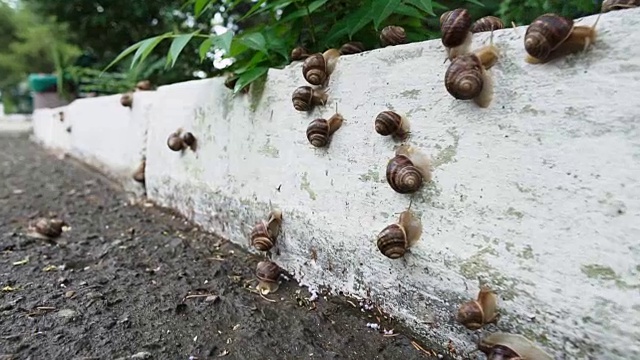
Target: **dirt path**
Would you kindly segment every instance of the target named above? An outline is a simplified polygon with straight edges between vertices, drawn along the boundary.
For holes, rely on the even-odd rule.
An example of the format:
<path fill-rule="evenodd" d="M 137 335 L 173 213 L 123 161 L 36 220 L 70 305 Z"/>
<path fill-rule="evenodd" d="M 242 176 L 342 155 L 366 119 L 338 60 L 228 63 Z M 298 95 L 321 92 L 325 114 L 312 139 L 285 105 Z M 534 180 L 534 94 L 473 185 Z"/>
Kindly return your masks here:
<path fill-rule="evenodd" d="M 367 327 L 367 323 L 377 323 L 380 313 L 355 308 L 342 300 L 322 297 L 310 304 L 308 289 L 298 287 L 293 281 L 285 283 L 277 293 L 268 295 L 278 302 L 270 302 L 249 291 L 255 284 L 253 272 L 258 259 L 212 235 L 204 233 L 183 219 L 159 208 L 128 204 L 124 194 L 114 190 L 104 178 L 68 161 L 59 160 L 25 139 L 0 136 L 0 264 L 0 359 L 216 359 L 220 357 L 227 359 L 436 359 L 449 357 L 427 356 L 412 345 L 412 338 L 405 336 L 386 337 L 379 331 Z M 72 228 L 54 244 L 24 236 L 30 220 L 55 213 L 69 222 Z M 212 295 L 192 297 L 187 295 Z"/>

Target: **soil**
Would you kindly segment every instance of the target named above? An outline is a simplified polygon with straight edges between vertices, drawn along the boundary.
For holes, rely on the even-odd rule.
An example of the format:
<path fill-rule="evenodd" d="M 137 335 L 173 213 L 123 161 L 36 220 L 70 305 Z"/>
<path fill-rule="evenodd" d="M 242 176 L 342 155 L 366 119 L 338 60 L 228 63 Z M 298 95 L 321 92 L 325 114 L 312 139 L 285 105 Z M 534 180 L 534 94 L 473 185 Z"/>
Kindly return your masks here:
<path fill-rule="evenodd" d="M 449 359 L 449 354 L 439 355 L 376 309 L 365 310 L 353 299 L 320 296 L 316 301 L 310 301 L 310 293 L 292 280 L 283 282 L 278 291 L 263 298 L 255 292 L 254 270 L 259 258 L 211 234 L 204 232 L 178 215 L 149 203 L 133 203 L 106 177 L 70 159 L 62 159 L 45 151 L 25 137 L 0 136 L 0 267 L 0 359 L 261 359 Z M 26 236 L 29 224 L 39 217 L 56 215 L 69 223 L 70 228 L 53 242 Z M 395 327 L 395 336 L 385 336 L 381 331 Z M 381 321 L 382 328 L 376 331 L 366 325 Z"/>

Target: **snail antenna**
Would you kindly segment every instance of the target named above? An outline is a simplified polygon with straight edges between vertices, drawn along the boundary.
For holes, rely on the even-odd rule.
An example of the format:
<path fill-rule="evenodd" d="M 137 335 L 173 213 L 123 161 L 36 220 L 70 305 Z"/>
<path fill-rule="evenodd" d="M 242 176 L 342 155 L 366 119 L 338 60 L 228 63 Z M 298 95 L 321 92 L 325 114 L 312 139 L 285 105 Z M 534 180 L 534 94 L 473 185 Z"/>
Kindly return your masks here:
<path fill-rule="evenodd" d="M 511 23 L 515 33 L 519 36 L 520 36 L 520 34 L 517 28 L 517 26 L 515 22 L 513 20 Z"/>
<path fill-rule="evenodd" d="M 338 113 L 338 102 L 336 102 L 335 105 L 335 112 Z"/>
<path fill-rule="evenodd" d="M 413 196 L 411 196 L 410 201 L 410 203 L 407 209 L 407 211 L 410 210 L 413 202 Z"/>

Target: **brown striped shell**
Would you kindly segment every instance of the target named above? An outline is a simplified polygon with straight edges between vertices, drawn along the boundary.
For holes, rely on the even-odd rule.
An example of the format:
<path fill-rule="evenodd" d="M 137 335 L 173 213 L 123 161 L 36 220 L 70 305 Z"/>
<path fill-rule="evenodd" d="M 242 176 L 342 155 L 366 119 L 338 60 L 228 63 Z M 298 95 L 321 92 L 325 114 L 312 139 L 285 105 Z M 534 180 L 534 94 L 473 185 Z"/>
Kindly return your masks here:
<path fill-rule="evenodd" d="M 329 142 L 331 135 L 341 126 L 344 119 L 340 114 L 335 114 L 328 120 L 320 118 L 311 121 L 307 127 L 306 134 L 308 141 L 315 147 L 325 147 Z"/>
<path fill-rule="evenodd" d="M 50 238 L 54 238 L 59 237 L 62 233 L 62 229 L 64 225 L 66 225 L 64 221 L 57 219 L 50 219 L 42 218 L 37 220 L 34 226 L 36 232 L 40 234 Z"/>
<path fill-rule="evenodd" d="M 142 160 L 141 164 L 139 166 L 136 170 L 133 175 L 133 179 L 138 182 L 143 183 L 145 182 L 145 173 L 146 161 Z"/>
<path fill-rule="evenodd" d="M 269 231 L 267 221 L 264 220 L 257 223 L 252 230 L 250 235 L 251 243 L 257 250 L 262 251 L 268 251 L 274 246 L 275 242 Z"/>
<path fill-rule="evenodd" d="M 471 27 L 471 32 L 474 33 L 504 29 L 504 24 L 500 18 L 493 16 L 485 16 L 475 21 Z"/>
<path fill-rule="evenodd" d="M 292 100 L 294 108 L 299 111 L 308 111 L 312 110 L 314 106 L 320 105 L 324 105 L 326 102 L 328 97 L 325 91 L 318 89 L 314 89 L 310 86 L 301 86 L 294 90 L 292 96 Z"/>
<path fill-rule="evenodd" d="M 301 46 L 299 46 L 294 48 L 291 52 L 290 57 L 292 61 L 297 61 L 306 59 L 310 54 L 309 54 L 307 49 Z"/>
<path fill-rule="evenodd" d="M 381 253 L 392 259 L 396 259 L 404 256 L 407 246 L 408 246 L 406 233 L 403 227 L 399 224 L 391 224 L 386 227 L 378 234 L 377 241 L 377 246 Z"/>
<path fill-rule="evenodd" d="M 256 271 L 256 277 L 261 281 L 273 283 L 277 281 L 281 272 L 281 268 L 276 264 L 270 261 L 261 261 L 257 264 Z"/>
<path fill-rule="evenodd" d="M 184 147 L 185 146 L 184 142 L 182 138 L 179 134 L 175 133 L 173 133 L 168 137 L 167 142 L 167 146 L 173 151 L 181 151 Z"/>
<path fill-rule="evenodd" d="M 191 147 L 193 147 L 196 141 L 196 139 L 194 135 L 190 132 L 184 132 L 186 133 L 182 134 L 182 140 L 186 146 Z"/>
<path fill-rule="evenodd" d="M 445 88 L 451 95 L 457 99 L 464 100 L 472 99 L 478 96 L 482 90 L 484 83 L 482 72 L 482 65 L 477 55 L 473 54 L 459 55 L 453 60 L 445 73 Z"/>
<path fill-rule="evenodd" d="M 526 30 L 524 40 L 524 46 L 527 53 L 534 58 L 541 60 L 545 60 L 550 54 L 554 50 L 568 38 L 574 26 L 573 20 L 556 14 L 548 13 L 540 16 L 533 21 Z"/>
<path fill-rule="evenodd" d="M 326 68 L 326 64 L 325 59 L 321 53 L 317 53 L 311 55 L 305 59 L 303 63 L 302 70 L 303 76 L 307 82 L 313 85 L 320 85 L 324 84 L 329 75 Z"/>
<path fill-rule="evenodd" d="M 441 17 L 441 29 L 442 43 L 444 46 L 449 48 L 456 47 L 463 44 L 470 30 L 472 23 L 472 21 L 467 9 L 460 8 L 444 13 Z"/>
<path fill-rule="evenodd" d="M 604 0 L 601 7 L 601 12 L 604 13 L 611 11 L 620 10 L 631 8 L 634 8 L 640 6 L 640 0 Z"/>
<path fill-rule="evenodd" d="M 477 345 L 478 349 L 486 355 L 489 360 L 521 360 L 525 359 L 538 360 L 554 360 L 551 356 L 535 344 L 528 339 L 521 335 L 502 332 L 495 332 L 481 339 Z"/>
<path fill-rule="evenodd" d="M 406 33 L 404 27 L 390 25 L 382 29 L 380 36 L 380 42 L 383 47 L 404 44 L 407 42 Z"/>
<path fill-rule="evenodd" d="M 424 177 L 417 167 L 416 168 L 409 157 L 404 155 L 397 155 L 389 161 L 386 170 L 386 177 L 387 181 L 393 190 L 402 194 L 412 193 L 418 191 L 423 185 L 424 181 Z"/>
<path fill-rule="evenodd" d="M 120 101 L 121 105 L 125 107 L 132 107 L 133 98 L 133 94 L 131 92 L 127 92 L 121 96 Z"/>
<path fill-rule="evenodd" d="M 359 53 L 365 51 L 364 43 L 360 42 L 349 42 L 342 45 L 339 50 L 342 55 L 346 55 Z"/>
<path fill-rule="evenodd" d="M 382 136 L 386 136 L 394 134 L 401 136 L 405 135 L 405 132 L 403 128 L 403 122 L 406 121 L 401 115 L 393 111 L 386 110 L 378 114 L 375 120 L 375 131 Z"/>
<path fill-rule="evenodd" d="M 456 321 L 463 325 L 471 330 L 476 330 L 481 328 L 483 324 L 484 320 L 483 310 L 478 302 L 474 300 L 463 303 L 461 306 L 460 306 L 456 315 Z"/>

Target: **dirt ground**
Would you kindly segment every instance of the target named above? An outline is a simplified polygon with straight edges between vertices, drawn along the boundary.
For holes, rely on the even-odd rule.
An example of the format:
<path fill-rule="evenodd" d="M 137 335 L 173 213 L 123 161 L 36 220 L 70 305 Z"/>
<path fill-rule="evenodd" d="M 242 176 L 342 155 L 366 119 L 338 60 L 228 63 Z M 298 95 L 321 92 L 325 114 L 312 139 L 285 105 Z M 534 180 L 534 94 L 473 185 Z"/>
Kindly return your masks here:
<path fill-rule="evenodd" d="M 26 139 L 0 136 L 0 288 L 0 359 L 218 359 L 421 359 L 450 359 L 447 354 L 438 355 L 422 342 L 413 343 L 414 338 L 375 310 L 362 311 L 356 299 L 352 306 L 345 299 L 320 297 L 317 301 L 309 302 L 309 292 L 292 281 L 284 283 L 276 294 L 267 295 L 276 302 L 266 300 L 250 290 L 255 287 L 254 270 L 259 259 L 189 223 L 167 210 L 143 204 L 132 205 L 106 178 L 70 160 L 60 160 Z M 69 222 L 71 228 L 54 243 L 25 236 L 29 222 L 38 217 L 54 214 Z M 379 323 L 378 317 L 383 322 L 381 330 L 369 328 L 367 323 Z M 385 336 L 381 331 L 395 327 L 396 336 Z"/>

